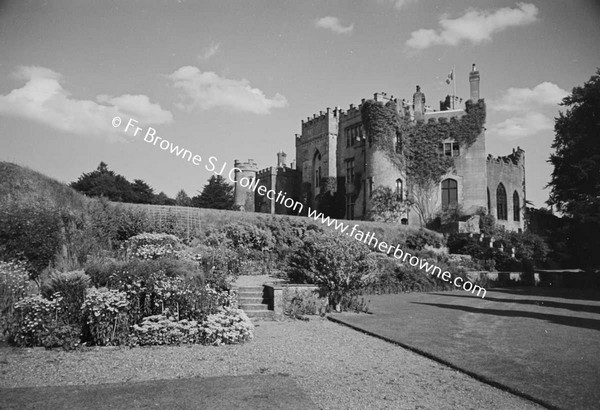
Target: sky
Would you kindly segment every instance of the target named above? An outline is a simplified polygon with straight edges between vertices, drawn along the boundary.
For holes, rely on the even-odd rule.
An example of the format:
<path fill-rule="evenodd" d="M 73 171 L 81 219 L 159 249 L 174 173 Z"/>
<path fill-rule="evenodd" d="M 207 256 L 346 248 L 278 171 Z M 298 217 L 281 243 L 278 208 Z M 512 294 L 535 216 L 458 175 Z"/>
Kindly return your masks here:
<path fill-rule="evenodd" d="M 418 84 L 433 108 L 452 90 L 445 80 L 454 66 L 457 97 L 469 98 L 468 71 L 475 62 L 481 74 L 481 97 L 487 101 L 486 150 L 494 156 L 510 154 L 518 145 L 525 150 L 527 197 L 537 207 L 545 206 L 552 167 L 547 163 L 554 135 L 553 126 L 563 98 L 590 78 L 600 66 L 600 2 L 593 0 L 495 1 L 439 0 L 243 0 L 235 1 L 219 0 L 0 0 L 0 159 L 24 165 L 67 183 L 96 168 L 101 161 L 130 180 L 143 179 L 158 192 L 163 191 L 173 198 L 181 188 L 193 197 L 212 174 L 205 169 L 142 140 L 150 126 L 158 136 L 201 157 L 203 166 L 209 159 L 232 168 L 234 159 L 254 159 L 262 169 L 276 164 L 276 152 L 284 150 L 289 161 L 295 157 L 294 135 L 301 132 L 301 120 L 329 107 L 346 108 L 381 91 L 409 100 Z M 141 130 L 125 129 L 130 117 Z M 111 122 L 116 115 L 123 120 L 117 128 Z"/>

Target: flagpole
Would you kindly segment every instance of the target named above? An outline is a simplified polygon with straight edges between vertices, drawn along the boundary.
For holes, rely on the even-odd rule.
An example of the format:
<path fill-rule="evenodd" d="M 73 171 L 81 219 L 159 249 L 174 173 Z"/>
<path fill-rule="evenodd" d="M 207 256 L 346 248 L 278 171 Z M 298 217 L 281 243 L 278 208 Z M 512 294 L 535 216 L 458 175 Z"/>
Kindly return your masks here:
<path fill-rule="evenodd" d="M 452 106 L 453 111 L 455 108 L 456 88 L 455 79 L 455 65 L 453 65 L 452 76 L 453 87 Z"/>

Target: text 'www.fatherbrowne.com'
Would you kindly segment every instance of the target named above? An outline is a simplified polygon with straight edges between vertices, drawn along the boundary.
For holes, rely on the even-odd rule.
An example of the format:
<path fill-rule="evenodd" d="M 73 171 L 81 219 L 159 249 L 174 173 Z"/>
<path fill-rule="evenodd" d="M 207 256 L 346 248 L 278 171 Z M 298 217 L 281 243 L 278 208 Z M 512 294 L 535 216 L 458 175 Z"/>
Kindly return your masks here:
<path fill-rule="evenodd" d="M 308 216 L 321 223 L 370 246 L 378 251 L 394 257 L 402 262 L 418 268 L 446 282 L 450 282 L 456 287 L 472 293 L 476 293 L 478 297 L 482 291 L 482 299 L 487 294 L 485 289 L 459 276 L 453 277 L 451 273 L 443 270 L 438 266 L 402 250 L 399 244 L 395 247 L 377 239 L 373 233 L 366 233 L 358 229 L 359 225 L 355 224 L 348 233 L 349 225 L 334 218 L 333 219 L 307 207 Z M 143 137 L 144 142 L 148 143 L 172 154 L 197 166 L 201 166 L 203 163 L 201 155 L 192 152 L 158 135 L 156 130 L 151 127 L 144 129 L 138 126 L 138 121 L 130 117 L 125 127 L 124 132 L 135 137 Z M 236 181 L 235 174 L 242 171 L 238 168 L 232 167 L 227 174 L 228 179 L 233 183 L 264 196 L 292 210 L 297 214 L 303 214 L 304 204 L 286 196 L 286 192 L 277 192 L 260 184 L 259 179 L 243 177 Z M 222 176 L 227 166 L 226 162 L 221 165 L 216 157 L 210 156 L 205 166 L 206 171 Z M 123 119 L 117 116 L 112 119 L 113 128 L 120 128 Z"/>

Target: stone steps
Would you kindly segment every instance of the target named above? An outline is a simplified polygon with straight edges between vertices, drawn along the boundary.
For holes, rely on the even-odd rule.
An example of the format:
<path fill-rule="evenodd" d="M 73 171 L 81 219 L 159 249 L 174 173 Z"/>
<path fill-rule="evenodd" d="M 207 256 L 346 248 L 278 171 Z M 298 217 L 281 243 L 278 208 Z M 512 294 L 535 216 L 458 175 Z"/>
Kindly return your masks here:
<path fill-rule="evenodd" d="M 239 308 L 243 310 L 250 319 L 273 319 L 274 312 L 269 309 L 269 300 L 265 295 L 264 286 L 240 286 L 238 289 L 238 300 Z"/>

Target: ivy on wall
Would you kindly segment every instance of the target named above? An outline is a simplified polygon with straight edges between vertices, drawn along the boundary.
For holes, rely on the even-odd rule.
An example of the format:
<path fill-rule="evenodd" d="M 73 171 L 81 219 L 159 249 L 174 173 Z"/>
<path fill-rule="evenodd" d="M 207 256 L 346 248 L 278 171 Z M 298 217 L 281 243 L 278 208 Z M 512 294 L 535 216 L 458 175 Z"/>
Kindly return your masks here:
<path fill-rule="evenodd" d="M 394 102 L 383 103 L 370 100 L 362 104 L 361 115 L 365 131 L 374 148 L 382 151 L 399 170 L 405 170 L 410 188 L 411 200 L 417 209 L 424 223 L 430 216 L 428 206 L 431 189 L 439 183 L 442 176 L 454 166 L 453 157 L 440 155 L 439 147 L 443 140 L 450 138 L 454 139 L 463 150 L 469 147 L 474 143 L 481 132 L 485 123 L 486 109 L 484 100 L 481 99 L 475 103 L 470 100 L 466 103 L 464 115 L 458 118 L 441 118 L 437 120 L 433 118 L 426 122 L 422 121 L 415 123 L 406 118 L 401 117 Z M 397 148 L 396 141 L 401 145 Z"/>

